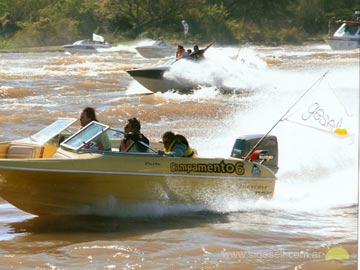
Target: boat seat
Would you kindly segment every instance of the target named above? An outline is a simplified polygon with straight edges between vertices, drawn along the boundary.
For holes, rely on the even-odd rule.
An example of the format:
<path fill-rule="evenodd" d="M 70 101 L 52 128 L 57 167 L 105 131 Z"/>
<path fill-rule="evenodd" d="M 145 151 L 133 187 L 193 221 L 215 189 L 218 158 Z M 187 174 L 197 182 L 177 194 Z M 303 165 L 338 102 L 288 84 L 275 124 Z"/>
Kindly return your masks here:
<path fill-rule="evenodd" d="M 25 146 L 11 145 L 8 150 L 8 158 L 32 158 L 34 155 L 35 150 L 34 148 L 29 146 Z"/>

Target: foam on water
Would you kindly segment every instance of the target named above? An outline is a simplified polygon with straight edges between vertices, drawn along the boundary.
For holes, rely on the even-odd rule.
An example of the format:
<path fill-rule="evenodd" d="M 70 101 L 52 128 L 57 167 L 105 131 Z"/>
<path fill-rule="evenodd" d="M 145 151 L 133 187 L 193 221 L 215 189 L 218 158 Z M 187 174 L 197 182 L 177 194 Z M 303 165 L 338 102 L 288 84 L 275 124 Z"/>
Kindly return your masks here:
<path fill-rule="evenodd" d="M 341 91 L 340 100 L 353 117 L 347 127 L 353 136 L 347 139 L 342 139 L 337 136 L 318 131 L 286 122 L 280 122 L 271 133 L 278 137 L 279 145 L 279 163 L 280 169 L 274 198 L 269 201 L 259 201 L 248 203 L 241 201 L 235 201 L 231 203 L 225 203 L 228 207 L 221 207 L 224 211 L 229 210 L 260 209 L 265 208 L 295 210 L 301 211 L 346 206 L 356 204 L 358 195 L 357 170 L 358 148 L 357 141 L 359 120 L 357 116 L 358 106 L 358 93 L 356 85 L 356 74 L 340 70 L 336 70 L 329 73 L 327 80 L 330 85 L 334 81 L 333 90 Z M 279 120 L 282 115 L 320 75 L 321 71 L 302 70 L 295 73 L 279 71 L 263 74 L 264 77 L 271 76 L 276 83 L 271 83 L 262 91 L 257 92 L 248 102 L 253 103 L 244 110 L 240 111 L 237 115 L 231 116 L 225 124 L 226 128 L 215 127 L 210 133 L 214 134 L 211 149 L 220 149 L 225 143 L 228 150 L 232 147 L 233 139 L 240 134 L 265 133 Z M 347 82 L 339 83 L 346 73 Z"/>
<path fill-rule="evenodd" d="M 128 86 L 126 90 L 126 94 L 130 95 L 137 94 L 147 94 L 152 93 L 152 92 L 140 84 L 136 81 L 132 81 L 129 86 Z"/>
<path fill-rule="evenodd" d="M 224 50 L 215 48 L 206 53 L 206 60 L 201 62 L 185 61 L 178 61 L 172 65 L 170 71 L 164 75 L 168 78 L 180 82 L 184 81 L 193 83 L 193 84 L 202 86 L 207 85 L 214 85 L 220 88 L 250 90 L 258 87 L 263 83 L 258 78 L 264 68 L 266 68 L 266 63 L 259 58 L 254 51 L 248 49 L 244 55 L 239 54 L 233 49 Z M 232 50 L 232 54 L 228 52 Z"/>
<path fill-rule="evenodd" d="M 222 121 L 221 126 L 214 126 L 208 130 L 206 139 L 202 138 L 195 139 L 194 143 L 199 151 L 206 156 L 228 156 L 234 143 L 234 139 L 242 134 L 266 133 L 282 116 L 306 90 L 310 88 L 325 72 L 329 71 L 322 83 L 328 87 L 329 91 L 333 91 L 338 99 L 351 118 L 345 125 L 351 135 L 345 139 L 335 135 L 322 132 L 287 122 L 280 122 L 271 133 L 277 136 L 279 141 L 279 171 L 275 194 L 272 200 L 260 200 L 248 203 L 243 201 L 223 202 L 208 206 L 211 210 L 220 211 L 238 211 L 246 209 L 276 209 L 302 211 L 309 211 L 348 206 L 356 204 L 358 193 L 357 173 L 358 145 L 357 141 L 358 133 L 358 75 L 354 70 L 354 65 L 337 68 L 320 67 L 315 70 L 305 67 L 294 71 L 269 69 L 264 65 L 254 65 L 261 61 L 249 53 L 251 59 L 247 66 L 243 62 L 237 63 L 231 59 L 222 61 L 226 67 L 224 74 L 229 76 L 233 74 L 240 82 L 244 77 L 245 72 L 239 72 L 239 68 L 246 71 L 247 82 L 242 81 L 244 87 L 255 90 L 250 95 L 243 97 L 238 97 L 238 103 L 242 109 Z M 213 93 L 211 89 L 202 88 L 203 92 L 194 92 L 191 97 L 212 98 Z M 209 78 L 213 74 L 221 74 L 217 68 L 223 69 L 223 63 L 212 70 L 208 64 L 208 71 L 204 76 Z M 184 99 L 190 97 L 168 92 L 162 95 L 173 98 Z M 218 51 L 215 57 L 227 57 L 229 53 L 222 54 Z M 292 54 L 301 55 L 301 51 Z M 237 71 L 232 73 L 228 71 Z"/>

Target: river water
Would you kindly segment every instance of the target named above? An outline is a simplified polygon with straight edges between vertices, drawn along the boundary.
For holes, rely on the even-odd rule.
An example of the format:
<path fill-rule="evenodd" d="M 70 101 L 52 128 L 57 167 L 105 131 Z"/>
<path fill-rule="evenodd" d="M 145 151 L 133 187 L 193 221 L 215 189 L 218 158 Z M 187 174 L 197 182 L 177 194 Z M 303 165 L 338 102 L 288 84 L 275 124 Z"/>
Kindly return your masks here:
<path fill-rule="evenodd" d="M 2 201 L 0 205 L 0 269 L 263 269 L 357 269 L 358 179 L 359 68 L 359 51 L 335 52 L 322 43 L 303 46 L 265 47 L 245 46 L 241 48 L 213 46 L 206 53 L 207 58 L 206 67 L 191 70 L 195 81 L 221 80 L 225 84 L 243 90 L 232 94 L 222 94 L 212 87 L 201 87 L 190 94 L 180 94 L 173 91 L 152 94 L 127 75 L 126 69 L 159 64 L 160 59 L 144 59 L 135 52 L 135 44 L 115 46 L 111 52 L 92 55 L 69 55 L 62 52 L 20 53 L 0 53 L 0 140 L 13 140 L 31 135 L 58 117 L 79 117 L 82 109 L 87 106 L 96 107 L 99 121 L 122 128 L 128 118 L 137 117 L 141 120 L 143 133 L 152 141 L 157 142 L 164 131 L 172 130 L 186 135 L 191 145 L 197 149 L 200 155 L 221 157 L 230 155 L 235 138 L 243 134 L 266 133 L 313 83 L 328 72 L 322 81 L 335 95 L 350 117 L 347 128 L 351 136 L 346 139 L 284 121 L 279 122 L 271 133 L 279 138 L 279 169 L 274 197 L 269 200 L 210 202 L 206 205 L 142 205 L 128 213 L 108 205 L 96 210 L 99 216 L 63 217 L 38 217 L 27 214 Z M 341 250 L 342 258 L 327 256 L 333 250 Z"/>

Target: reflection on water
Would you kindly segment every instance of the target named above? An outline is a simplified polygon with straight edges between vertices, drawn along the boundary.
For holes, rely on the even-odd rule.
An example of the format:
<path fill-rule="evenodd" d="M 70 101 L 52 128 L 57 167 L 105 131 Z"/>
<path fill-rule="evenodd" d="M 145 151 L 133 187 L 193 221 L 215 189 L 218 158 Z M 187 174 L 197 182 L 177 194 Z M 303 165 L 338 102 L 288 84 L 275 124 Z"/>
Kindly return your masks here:
<path fill-rule="evenodd" d="M 88 236 L 92 234 L 99 234 L 116 233 L 117 237 L 131 236 L 154 233 L 159 231 L 191 228 L 213 223 L 223 223 L 227 222 L 227 214 L 212 213 L 206 212 L 199 212 L 195 213 L 191 213 L 174 216 L 159 217 L 119 218 L 92 216 L 54 216 L 36 217 L 19 222 L 14 222 L 9 225 L 12 233 L 16 234 L 25 232 L 35 234 L 54 234 L 58 233 L 65 234 L 85 234 Z"/>
<path fill-rule="evenodd" d="M 229 213 L 195 212 L 160 217 L 120 218 L 110 218 L 89 216 L 35 217 L 18 222 L 9 222 L 9 234 L 13 235 L 12 239 L 0 241 L 0 250 L 12 254 L 12 260 L 0 255 L 1 265 L 9 265 L 25 269 L 46 264 L 73 269 L 84 267 L 88 269 L 98 269 L 112 266 L 121 269 L 129 265 L 151 269 L 168 269 L 175 265 L 175 269 L 183 269 L 189 267 L 200 268 L 206 265 L 210 267 L 216 265 L 218 269 L 239 269 L 239 265 L 243 265 L 244 269 L 292 269 L 297 265 L 305 265 L 311 269 L 333 269 L 331 267 L 338 269 L 355 269 L 357 247 L 356 242 L 349 240 L 356 238 L 357 206 L 340 209 L 313 213 L 297 211 L 292 213 L 275 210 L 241 211 Z M 351 255 L 347 261 L 326 261 L 326 255 L 329 250 L 339 246 L 343 248 Z M 328 217 L 332 216 L 336 218 L 336 224 Z"/>

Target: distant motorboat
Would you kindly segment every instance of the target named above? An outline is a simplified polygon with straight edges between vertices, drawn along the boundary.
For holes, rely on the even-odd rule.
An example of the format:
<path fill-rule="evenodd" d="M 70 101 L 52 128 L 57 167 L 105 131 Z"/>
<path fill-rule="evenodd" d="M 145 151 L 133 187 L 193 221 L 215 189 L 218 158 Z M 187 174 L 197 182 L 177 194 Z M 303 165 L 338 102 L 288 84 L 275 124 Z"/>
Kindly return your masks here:
<path fill-rule="evenodd" d="M 101 36 L 93 33 L 92 40 L 81 40 L 77 41 L 72 44 L 68 44 L 63 46 L 64 49 L 68 52 L 73 54 L 76 53 L 96 53 L 101 52 L 104 48 L 105 50 L 109 48 L 110 48 L 110 44 L 107 42 L 105 42 L 104 38 Z"/>
<path fill-rule="evenodd" d="M 356 19 L 353 21 L 336 21 L 336 23 L 341 23 L 340 27 L 330 36 L 327 38 L 325 40 L 330 47 L 334 50 L 351 50 L 355 49 L 360 48 L 360 11 L 356 11 L 355 14 Z"/>
<path fill-rule="evenodd" d="M 161 58 L 165 57 L 174 56 L 176 51 L 176 47 L 168 44 L 161 39 L 156 41 L 153 44 L 149 45 L 138 46 L 136 47 L 135 48 L 141 56 L 145 57 L 146 58 Z"/>

